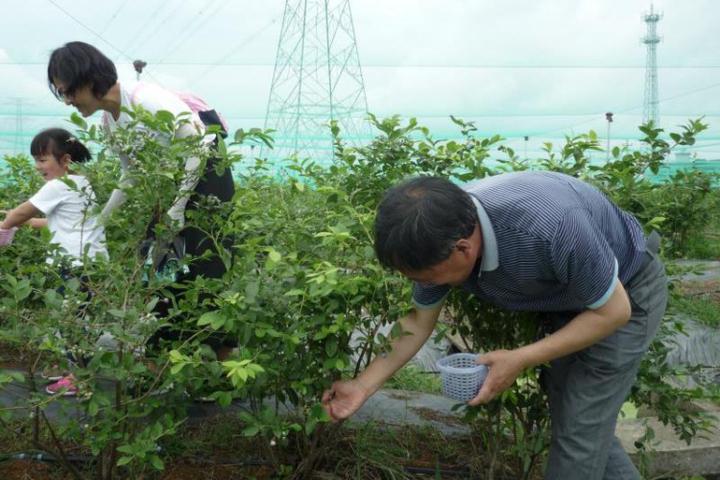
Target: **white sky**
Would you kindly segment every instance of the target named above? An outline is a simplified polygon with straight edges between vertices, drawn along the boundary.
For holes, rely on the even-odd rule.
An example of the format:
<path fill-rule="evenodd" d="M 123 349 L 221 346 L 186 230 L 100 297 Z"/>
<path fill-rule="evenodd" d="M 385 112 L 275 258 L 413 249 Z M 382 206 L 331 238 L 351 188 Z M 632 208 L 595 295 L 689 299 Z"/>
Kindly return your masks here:
<path fill-rule="evenodd" d="M 616 112 L 611 135 L 614 143 L 635 139 L 642 112 L 645 48 L 640 41 L 646 30 L 641 15 L 650 8 L 647 0 L 356 0 L 351 3 L 369 110 L 380 116 L 395 114 L 417 117 L 439 137 L 451 135 L 449 114 L 475 121 L 483 134 L 500 133 L 521 150 L 523 134 L 531 136 L 530 151 L 544 141 L 594 128 L 603 138 L 606 133 L 605 111 Z M 47 57 L 52 50 L 68 41 L 81 40 L 94 44 L 117 63 L 121 79 L 134 77 L 131 60 L 139 57 L 149 62 L 145 77 L 175 89 L 194 91 L 223 113 L 233 128 L 263 126 L 284 6 L 282 0 L 6 0 L 0 20 L 0 154 L 23 148 L 38 129 L 61 124 L 73 110 L 57 102 L 47 89 L 45 77 Z M 655 9 L 665 14 L 657 29 L 663 40 L 658 47 L 661 125 L 669 128 L 704 114 L 711 127 L 696 151 L 700 157 L 720 158 L 720 2 L 709 0 L 656 0 Z M 18 129 L 25 135 L 23 142 L 17 139 Z"/>

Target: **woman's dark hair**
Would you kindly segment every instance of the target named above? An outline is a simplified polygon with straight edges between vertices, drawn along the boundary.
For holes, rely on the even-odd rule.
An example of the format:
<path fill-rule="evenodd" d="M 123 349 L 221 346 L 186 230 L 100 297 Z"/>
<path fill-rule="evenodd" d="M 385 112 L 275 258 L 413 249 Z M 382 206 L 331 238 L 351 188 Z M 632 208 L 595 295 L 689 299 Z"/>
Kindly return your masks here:
<path fill-rule="evenodd" d="M 77 89 L 86 86 L 90 86 L 95 97 L 102 98 L 118 80 L 116 68 L 113 62 L 95 47 L 90 44 L 79 42 L 70 42 L 52 52 L 49 60 L 47 73 L 48 77 L 48 84 L 51 91 L 59 100 L 62 96 L 53 82 L 56 80 L 62 82 L 65 87 L 64 94 L 74 94 Z"/>
<path fill-rule="evenodd" d="M 477 211 L 469 195 L 459 187 L 448 180 L 436 177 L 418 177 L 395 186 L 387 191 L 378 208 L 375 224 L 375 250 L 380 263 L 387 267 L 400 270 L 419 271 L 435 266 L 449 257 L 457 241 L 470 236 L 478 223 Z"/>
<path fill-rule="evenodd" d="M 60 128 L 52 128 L 41 131 L 34 137 L 31 143 L 30 149 L 32 157 L 37 157 L 42 155 L 51 154 L 57 159 L 61 158 L 64 154 L 69 154 L 72 162 L 77 163 L 82 163 L 91 159 L 91 155 L 87 148 L 69 132 Z"/>

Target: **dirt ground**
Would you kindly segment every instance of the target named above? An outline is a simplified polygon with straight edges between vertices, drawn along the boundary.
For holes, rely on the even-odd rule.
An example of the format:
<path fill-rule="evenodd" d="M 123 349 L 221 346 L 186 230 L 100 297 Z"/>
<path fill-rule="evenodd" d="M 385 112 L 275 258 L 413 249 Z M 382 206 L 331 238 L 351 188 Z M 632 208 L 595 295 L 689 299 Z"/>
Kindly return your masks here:
<path fill-rule="evenodd" d="M 685 295 L 702 298 L 710 300 L 719 305 L 720 305 L 720 280 L 712 280 L 708 281 L 687 281 L 682 283 L 681 290 Z"/>
<path fill-rule="evenodd" d="M 207 480 L 254 479 L 261 480 L 272 478 L 272 471 L 262 467 L 246 467 L 227 465 L 196 465 L 179 464 L 168 467 L 158 478 L 162 480 L 196 480 L 200 479 Z M 5 480 L 74 480 L 72 476 L 63 472 L 63 470 L 52 464 L 47 464 L 31 461 L 19 460 L 0 464 L 0 479 Z"/>

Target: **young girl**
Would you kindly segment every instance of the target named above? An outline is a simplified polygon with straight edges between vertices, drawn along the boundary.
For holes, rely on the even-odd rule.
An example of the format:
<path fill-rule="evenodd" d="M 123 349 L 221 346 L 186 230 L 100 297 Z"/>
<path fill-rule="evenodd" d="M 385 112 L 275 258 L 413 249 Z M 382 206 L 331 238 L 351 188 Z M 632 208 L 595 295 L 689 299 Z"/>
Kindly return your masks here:
<path fill-rule="evenodd" d="M 27 201 L 9 211 L 0 225 L 0 245 L 9 245 L 12 241 L 14 231 L 24 223 L 36 228 L 47 226 L 52 234 L 52 242 L 60 245 L 60 250 L 72 267 L 82 266 L 85 260 L 98 256 L 107 257 L 104 229 L 91 214 L 96 204 L 94 193 L 86 178 L 73 172 L 73 165 L 88 161 L 92 157 L 85 146 L 64 129 L 54 128 L 42 131 L 35 136 L 31 144 L 31 154 L 34 158 L 36 168 L 46 182 L 44 186 Z M 66 395 L 74 395 L 77 391 L 71 374 L 46 387 L 50 394 L 62 392 Z M 50 256 L 46 262 L 53 263 L 54 259 Z M 35 218 L 42 213 L 46 218 Z"/>

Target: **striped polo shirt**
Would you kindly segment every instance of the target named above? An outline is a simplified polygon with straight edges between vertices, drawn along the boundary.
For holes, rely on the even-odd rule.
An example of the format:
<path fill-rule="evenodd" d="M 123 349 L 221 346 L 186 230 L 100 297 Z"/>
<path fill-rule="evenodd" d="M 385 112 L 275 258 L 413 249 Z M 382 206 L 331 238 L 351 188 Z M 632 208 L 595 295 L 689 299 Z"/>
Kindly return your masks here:
<path fill-rule="evenodd" d="M 461 287 L 483 300 L 510 310 L 533 311 L 575 311 L 598 308 L 608 301 L 618 280 L 626 284 L 640 267 L 646 247 L 642 228 L 634 217 L 620 209 L 593 186 L 567 175 L 551 172 L 514 172 L 486 178 L 463 186 L 476 205 L 482 236 L 481 257 L 473 272 Z M 444 300 L 451 286 L 414 283 L 412 299 L 418 308 L 434 307 Z"/>

